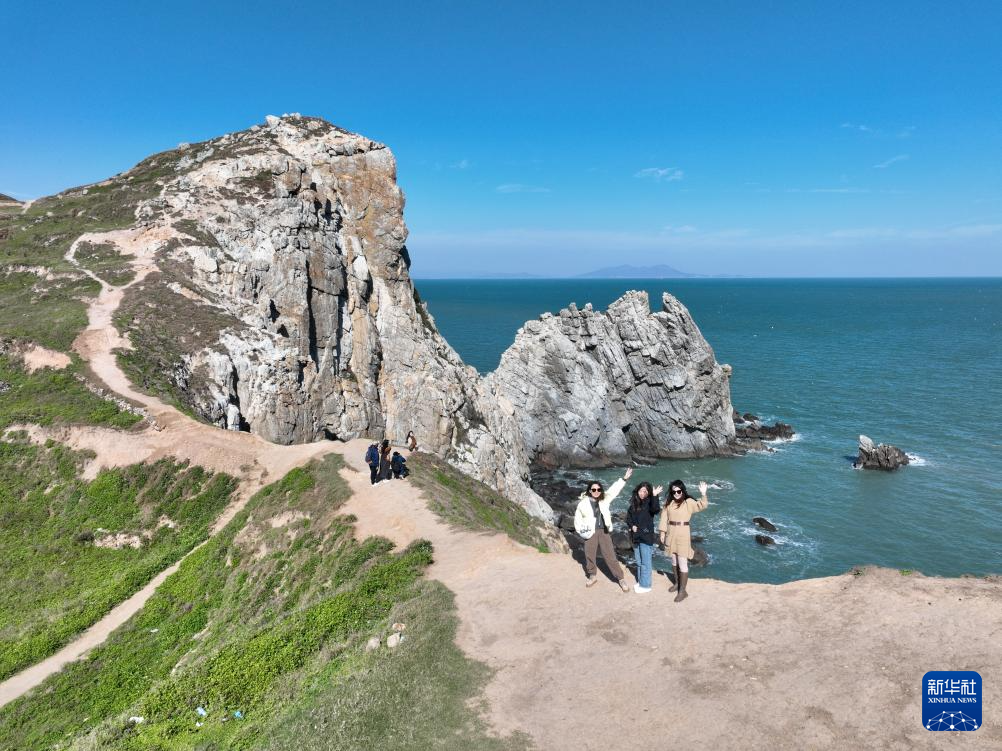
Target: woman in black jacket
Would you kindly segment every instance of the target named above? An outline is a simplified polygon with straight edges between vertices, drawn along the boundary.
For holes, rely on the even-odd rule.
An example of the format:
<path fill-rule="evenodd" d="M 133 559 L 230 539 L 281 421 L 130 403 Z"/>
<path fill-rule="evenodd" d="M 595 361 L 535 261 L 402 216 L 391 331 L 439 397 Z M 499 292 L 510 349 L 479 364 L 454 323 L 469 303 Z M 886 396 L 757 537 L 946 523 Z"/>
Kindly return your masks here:
<path fill-rule="evenodd" d="M 655 532 L 654 520 L 661 509 L 658 497 L 664 488 L 660 486 L 653 488 L 649 482 L 641 482 L 633 491 L 626 519 L 633 543 L 634 558 L 637 566 L 637 583 L 634 587 L 634 591 L 641 594 L 650 592 L 652 583 L 652 561 Z"/>

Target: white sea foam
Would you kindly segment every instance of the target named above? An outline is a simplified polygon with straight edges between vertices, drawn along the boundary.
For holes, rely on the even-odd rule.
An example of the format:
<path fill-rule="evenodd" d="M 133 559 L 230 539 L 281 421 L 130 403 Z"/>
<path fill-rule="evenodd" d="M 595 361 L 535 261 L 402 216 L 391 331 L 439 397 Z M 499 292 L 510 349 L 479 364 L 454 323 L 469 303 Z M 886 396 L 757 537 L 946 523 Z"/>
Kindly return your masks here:
<path fill-rule="evenodd" d="M 909 460 L 910 466 L 928 466 L 929 462 L 924 458 L 919 455 L 910 453 L 906 453 Z"/>

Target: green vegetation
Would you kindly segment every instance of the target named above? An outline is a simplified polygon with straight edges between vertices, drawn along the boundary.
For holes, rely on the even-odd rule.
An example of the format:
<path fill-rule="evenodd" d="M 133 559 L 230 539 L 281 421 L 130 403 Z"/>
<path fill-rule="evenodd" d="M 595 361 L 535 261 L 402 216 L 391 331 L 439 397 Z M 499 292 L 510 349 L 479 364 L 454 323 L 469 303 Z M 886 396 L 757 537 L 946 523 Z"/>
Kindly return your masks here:
<path fill-rule="evenodd" d="M 461 472 L 444 461 L 430 454 L 417 453 L 408 458 L 411 480 L 426 493 L 430 507 L 449 524 L 476 531 L 496 531 L 505 533 L 515 540 L 544 552 L 548 551 L 541 522 L 528 514 L 524 509 L 477 480 Z"/>
<path fill-rule="evenodd" d="M 77 424 L 100 425 L 116 428 L 129 428 L 142 419 L 139 415 L 120 409 L 116 404 L 89 391 L 79 378 L 80 363 L 77 359 L 69 366 L 60 370 L 46 368 L 27 374 L 18 361 L 0 353 L 0 380 L 9 387 L 0 394 L 0 430 L 14 424 L 28 423 L 46 426 L 57 424 Z"/>
<path fill-rule="evenodd" d="M 131 382 L 142 390 L 177 406 L 190 414 L 191 397 L 203 387 L 198 373 L 193 373 L 183 386 L 174 379 L 184 356 L 216 343 L 223 328 L 243 329 L 245 325 L 237 318 L 208 305 L 194 303 L 168 287 L 164 272 L 155 272 L 147 277 L 142 284 L 127 289 L 114 318 L 115 327 L 130 339 L 134 349 L 118 351 L 118 363 Z"/>
<path fill-rule="evenodd" d="M 122 256 L 113 245 L 106 243 L 97 244 L 86 242 L 82 242 L 77 245 L 75 257 L 79 264 L 99 277 L 112 286 L 121 286 L 128 283 L 135 277 L 135 273 L 128 258 Z"/>
<path fill-rule="evenodd" d="M 420 540 L 396 555 L 385 538 L 353 539 L 351 520 L 337 511 L 350 492 L 340 475 L 341 457 L 333 456 L 294 471 L 255 495 L 244 510 L 220 533 L 190 555 L 133 619 L 83 661 L 70 665 L 31 694 L 0 710 L 0 748 L 228 749 L 275 748 L 330 749 L 382 748 L 499 749 L 521 746 L 517 739 L 491 740 L 468 702 L 485 680 L 486 668 L 466 660 L 452 642 L 456 626 L 450 595 L 440 586 L 421 580 L 421 572 L 431 560 L 431 545 Z M 364 651 L 363 646 L 371 635 L 387 636 L 394 621 L 406 622 L 406 639 L 394 650 Z"/>
<path fill-rule="evenodd" d="M 227 503 L 236 484 L 231 478 L 167 460 L 102 472 L 91 483 L 78 479 L 86 456 L 50 440 L 45 446 L 34 445 L 22 431 L 10 434 L 10 440 L 0 444 L 0 547 L 4 552 L 4 576 L 0 581 L 0 679 L 49 655 L 207 537 L 210 524 Z M 120 533 L 135 541 L 136 547 L 101 547 L 96 543 Z"/>
<path fill-rule="evenodd" d="M 87 325 L 86 306 L 82 298 L 97 296 L 101 288 L 98 283 L 79 272 L 59 274 L 49 281 L 33 273 L 23 272 L 4 273 L 0 269 L 0 330 L 3 336 L 33 341 L 51 349 L 68 352 L 75 338 Z"/>

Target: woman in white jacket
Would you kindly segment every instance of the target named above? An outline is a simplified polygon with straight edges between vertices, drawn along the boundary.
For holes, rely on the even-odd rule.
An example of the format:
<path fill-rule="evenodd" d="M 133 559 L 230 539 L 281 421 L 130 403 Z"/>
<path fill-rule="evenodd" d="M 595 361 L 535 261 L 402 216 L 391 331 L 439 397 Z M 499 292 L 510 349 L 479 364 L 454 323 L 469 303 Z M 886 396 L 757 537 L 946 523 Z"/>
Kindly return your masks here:
<path fill-rule="evenodd" d="M 611 538 L 612 522 L 610 510 L 611 503 L 623 489 L 633 470 L 628 468 L 623 478 L 615 481 L 606 493 L 598 481 L 589 482 L 586 492 L 581 496 L 575 512 L 574 524 L 576 532 L 584 539 L 586 585 L 590 588 L 597 580 L 596 553 L 600 551 L 608 567 L 624 592 L 629 591 L 624 572 L 617 559 Z"/>

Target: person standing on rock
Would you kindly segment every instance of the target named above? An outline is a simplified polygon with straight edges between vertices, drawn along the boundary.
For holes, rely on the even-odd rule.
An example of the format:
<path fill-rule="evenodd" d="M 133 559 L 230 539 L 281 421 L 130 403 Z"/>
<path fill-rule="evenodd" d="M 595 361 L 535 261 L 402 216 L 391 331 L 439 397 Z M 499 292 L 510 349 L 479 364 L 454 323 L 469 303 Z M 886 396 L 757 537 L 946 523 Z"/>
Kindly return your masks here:
<path fill-rule="evenodd" d="M 653 547 L 655 542 L 655 518 L 661 510 L 659 496 L 663 489 L 661 486 L 653 488 L 649 482 L 641 482 L 633 491 L 626 518 L 626 524 L 630 531 L 633 544 L 634 557 L 637 567 L 637 583 L 634 587 L 634 591 L 639 594 L 651 592 Z"/>
<path fill-rule="evenodd" d="M 575 512 L 574 523 L 575 530 L 584 540 L 586 586 L 590 587 L 597 582 L 597 553 L 600 551 L 608 567 L 624 592 L 630 590 L 622 568 L 616 558 L 614 546 L 611 538 L 612 522 L 610 510 L 611 503 L 622 490 L 632 474 L 632 468 L 628 468 L 623 478 L 617 480 L 610 488 L 607 495 L 598 481 L 590 482 L 585 492 L 580 498 Z"/>
<path fill-rule="evenodd" d="M 694 555 L 691 542 L 690 521 L 693 514 L 705 510 L 708 505 L 706 481 L 700 481 L 699 486 L 701 497 L 698 501 L 690 497 L 683 482 L 675 479 L 669 486 L 669 492 L 659 525 L 660 541 L 672 558 L 676 583 L 668 590 L 677 592 L 674 602 L 680 602 L 687 597 L 688 562 Z"/>
<path fill-rule="evenodd" d="M 418 444 L 415 436 L 413 431 L 409 431 L 406 437 L 406 445 L 409 451 L 413 452 L 417 450 Z"/>
<path fill-rule="evenodd" d="M 380 449 L 378 475 L 378 481 L 388 480 L 392 478 L 392 452 L 389 440 L 384 438 Z"/>

